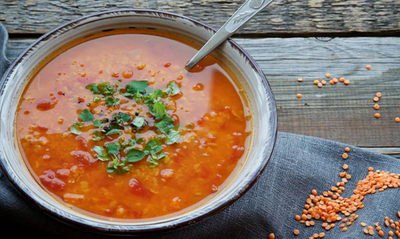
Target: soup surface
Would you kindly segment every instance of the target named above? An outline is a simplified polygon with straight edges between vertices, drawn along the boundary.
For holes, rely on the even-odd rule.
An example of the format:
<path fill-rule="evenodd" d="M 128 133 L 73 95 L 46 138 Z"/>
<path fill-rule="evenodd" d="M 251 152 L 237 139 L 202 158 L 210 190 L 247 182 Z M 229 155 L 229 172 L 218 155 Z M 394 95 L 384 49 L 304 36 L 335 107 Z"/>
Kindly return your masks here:
<path fill-rule="evenodd" d="M 251 131 L 250 112 L 242 89 L 214 57 L 210 55 L 190 73 L 184 69 L 185 64 L 197 51 L 189 42 L 149 30 L 137 31 L 126 30 L 101 35 L 73 44 L 41 65 L 32 77 L 21 98 L 17 114 L 16 133 L 21 153 L 38 182 L 58 199 L 76 210 L 102 217 L 126 219 L 146 219 L 174 213 L 194 205 L 216 193 L 245 156 Z"/>

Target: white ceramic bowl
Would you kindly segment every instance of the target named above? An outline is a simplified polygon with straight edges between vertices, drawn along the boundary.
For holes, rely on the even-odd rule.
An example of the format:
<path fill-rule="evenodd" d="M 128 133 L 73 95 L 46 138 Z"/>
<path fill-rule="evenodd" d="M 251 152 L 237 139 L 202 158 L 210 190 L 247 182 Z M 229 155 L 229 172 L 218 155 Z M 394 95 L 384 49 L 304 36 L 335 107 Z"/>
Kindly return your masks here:
<path fill-rule="evenodd" d="M 44 211 L 68 223 L 98 232 L 129 235 L 155 232 L 187 226 L 202 220 L 222 210 L 231 204 L 244 194 L 255 182 L 265 168 L 271 156 L 275 143 L 277 131 L 277 115 L 275 101 L 269 85 L 262 71 L 255 61 L 238 45 L 230 39 L 213 52 L 219 58 L 234 72 L 243 87 L 248 98 L 252 114 L 253 128 L 249 150 L 246 157 L 228 179 L 228 183 L 212 197 L 196 205 L 190 209 L 170 216 L 137 221 L 117 220 L 110 221 L 80 213 L 61 203 L 44 190 L 34 179 L 20 154 L 15 137 L 15 124 L 17 104 L 33 70 L 54 50 L 72 40 L 90 35 L 96 32 L 122 28 L 150 28 L 179 35 L 193 41 L 201 47 L 216 31 L 201 22 L 182 16 L 161 11 L 128 9 L 123 10 L 103 12 L 80 18 L 54 29 L 37 40 L 16 58 L 3 77 L 1 83 L 0 116 L 0 133 L 1 141 L 0 148 L 2 169 L 12 183 L 27 199 L 31 201 Z"/>

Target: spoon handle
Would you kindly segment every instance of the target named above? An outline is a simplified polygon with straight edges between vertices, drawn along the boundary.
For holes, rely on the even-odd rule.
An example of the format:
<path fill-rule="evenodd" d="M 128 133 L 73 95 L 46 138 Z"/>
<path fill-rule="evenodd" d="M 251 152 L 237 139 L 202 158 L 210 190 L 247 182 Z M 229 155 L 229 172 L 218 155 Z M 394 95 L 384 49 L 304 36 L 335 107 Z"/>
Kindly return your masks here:
<path fill-rule="evenodd" d="M 259 12 L 271 3 L 274 0 L 247 0 L 224 24 L 206 43 L 194 56 L 186 65 L 186 69 L 189 70 L 191 69 L 200 61 L 212 51 L 229 37 L 234 34 L 237 30 L 252 18 Z"/>

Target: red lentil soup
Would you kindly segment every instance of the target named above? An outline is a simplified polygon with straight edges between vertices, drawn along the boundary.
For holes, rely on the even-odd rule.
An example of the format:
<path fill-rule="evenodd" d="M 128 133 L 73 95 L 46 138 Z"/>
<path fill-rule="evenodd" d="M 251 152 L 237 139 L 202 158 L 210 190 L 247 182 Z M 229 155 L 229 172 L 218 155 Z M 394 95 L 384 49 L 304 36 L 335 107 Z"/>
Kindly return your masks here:
<path fill-rule="evenodd" d="M 228 178 L 246 157 L 251 133 L 251 113 L 243 90 L 223 64 L 213 55 L 209 56 L 190 73 L 184 69 L 185 63 L 196 53 L 196 47 L 188 41 L 152 30 L 119 30 L 92 36 L 59 49 L 54 55 L 40 65 L 31 78 L 20 100 L 17 114 L 16 133 L 21 153 L 38 183 L 58 200 L 80 212 L 101 217 L 124 219 L 146 219 L 176 213 L 209 199 L 228 182 Z"/>

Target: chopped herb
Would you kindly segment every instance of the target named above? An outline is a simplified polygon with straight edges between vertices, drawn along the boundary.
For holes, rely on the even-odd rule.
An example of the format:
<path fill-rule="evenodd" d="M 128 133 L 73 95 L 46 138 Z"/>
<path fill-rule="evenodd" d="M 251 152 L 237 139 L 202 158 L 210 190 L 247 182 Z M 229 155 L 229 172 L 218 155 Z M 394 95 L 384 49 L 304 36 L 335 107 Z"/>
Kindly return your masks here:
<path fill-rule="evenodd" d="M 111 158 L 103 147 L 99 146 L 96 146 L 93 148 L 94 150 L 97 154 L 97 158 L 102 161 L 109 161 Z"/>
<path fill-rule="evenodd" d="M 166 92 L 169 96 L 173 96 L 179 93 L 180 93 L 180 89 L 178 85 L 174 82 L 172 81 L 171 80 L 167 86 L 167 89 L 163 92 Z"/>
<path fill-rule="evenodd" d="M 132 122 L 133 125 L 139 129 L 141 129 L 145 124 L 145 122 L 144 117 L 140 116 L 136 116 L 134 120 Z"/>
<path fill-rule="evenodd" d="M 116 157 L 115 156 L 112 162 L 111 162 L 107 168 L 107 172 L 111 174 L 112 173 L 117 172 L 118 174 L 127 173 L 131 169 L 132 165 L 127 162 L 129 161 L 125 160 L 122 160 Z"/>
<path fill-rule="evenodd" d="M 120 104 L 120 100 L 119 98 L 107 97 L 105 100 L 107 106 L 111 106 L 118 105 Z"/>
<path fill-rule="evenodd" d="M 168 133 L 170 130 L 170 129 L 174 127 L 174 124 L 172 118 L 167 115 L 164 115 L 161 121 L 160 121 L 156 123 L 155 122 L 155 126 L 159 129 L 164 133 Z"/>
<path fill-rule="evenodd" d="M 156 167 L 159 163 L 161 161 L 165 158 L 165 152 L 161 152 L 161 153 L 157 155 L 158 154 L 153 154 L 149 156 L 148 160 L 149 164 L 149 167 L 152 168 Z"/>
<path fill-rule="evenodd" d="M 93 101 L 96 102 L 101 100 L 99 96 L 94 96 Z"/>
<path fill-rule="evenodd" d="M 102 132 L 98 131 L 94 131 L 92 134 L 92 140 L 96 142 L 101 140 L 105 138 L 105 136 L 100 133 Z"/>
<path fill-rule="evenodd" d="M 170 131 L 167 136 L 167 138 L 165 142 L 165 143 L 169 145 L 172 144 L 177 143 L 179 141 L 180 137 L 180 132 L 175 130 L 170 130 Z"/>
<path fill-rule="evenodd" d="M 152 139 L 147 142 L 144 148 L 144 153 L 147 155 L 155 154 L 161 151 L 162 149 L 162 144 L 157 140 Z"/>
<path fill-rule="evenodd" d="M 80 113 L 79 117 L 82 121 L 86 122 L 90 122 L 93 121 L 94 117 L 92 113 L 87 109 L 85 109 Z"/>
<path fill-rule="evenodd" d="M 72 126 L 70 127 L 70 131 L 75 134 L 78 135 L 79 135 L 83 132 L 81 132 L 81 128 L 84 127 L 84 123 L 78 122 L 74 122 Z"/>
<path fill-rule="evenodd" d="M 166 107 L 162 102 L 158 101 L 151 105 L 149 105 L 149 109 L 150 113 L 154 116 L 159 120 L 162 119 L 167 112 L 166 111 Z"/>
<path fill-rule="evenodd" d="M 133 94 L 131 95 L 138 93 L 138 92 L 143 93 L 145 93 L 145 90 L 148 86 L 148 81 L 146 80 L 142 80 L 138 81 L 132 81 L 128 84 L 126 85 L 126 89 L 128 93 Z"/>
<path fill-rule="evenodd" d="M 119 129 L 112 129 L 105 134 L 105 135 L 109 136 L 107 135 L 118 134 L 119 134 L 123 131 Z"/>
<path fill-rule="evenodd" d="M 120 148 L 118 143 L 110 143 L 106 146 L 108 154 L 113 155 L 117 154 L 118 153 L 119 153 Z"/>
<path fill-rule="evenodd" d="M 150 105 L 160 101 L 163 94 L 163 91 L 159 89 L 155 89 L 157 90 L 151 92 L 151 93 L 148 94 L 143 97 L 144 98 L 144 102 L 145 104 L 149 104 Z"/>
<path fill-rule="evenodd" d="M 145 156 L 146 154 L 144 152 L 134 148 L 131 149 L 127 152 L 126 157 L 129 162 L 136 162 L 142 160 Z"/>
<path fill-rule="evenodd" d="M 96 127 L 101 127 L 101 121 L 97 119 L 95 121 L 94 119 L 93 125 Z"/>

